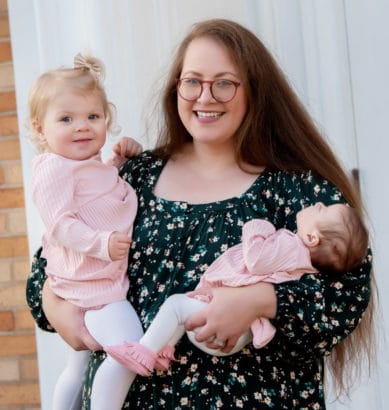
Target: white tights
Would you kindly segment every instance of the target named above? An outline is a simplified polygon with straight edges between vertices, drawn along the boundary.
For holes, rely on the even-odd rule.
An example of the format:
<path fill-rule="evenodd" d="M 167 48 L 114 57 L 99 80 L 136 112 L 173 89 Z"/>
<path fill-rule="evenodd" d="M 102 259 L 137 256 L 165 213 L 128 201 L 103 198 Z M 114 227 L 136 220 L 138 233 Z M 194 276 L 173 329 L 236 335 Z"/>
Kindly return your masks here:
<path fill-rule="evenodd" d="M 90 310 L 85 313 L 85 324 L 91 335 L 103 346 L 120 344 L 126 341 L 130 343 L 139 340 L 143 334 L 142 326 L 135 311 L 129 302 L 125 300 L 106 305 L 98 310 Z M 97 371 L 93 383 L 91 397 L 91 410 L 121 409 L 129 389 L 136 375 L 117 362 L 108 355 Z M 57 383 L 54 396 L 53 410 L 79 410 L 81 406 L 81 394 L 82 384 L 89 357 L 89 351 L 78 352 L 70 350 L 67 365 Z"/>
<path fill-rule="evenodd" d="M 140 340 L 141 344 L 156 352 L 160 351 L 166 344 L 175 345 L 185 332 L 184 326 L 187 319 L 193 314 L 205 308 L 207 303 L 194 298 L 190 297 L 185 294 L 175 294 L 166 299 L 157 314 L 142 338 Z M 249 331 L 242 335 L 233 349 L 229 353 L 225 353 L 219 350 L 211 349 L 207 347 L 205 343 L 196 341 L 195 336 L 195 332 L 189 331 L 187 333 L 188 337 L 193 344 L 201 350 L 209 354 L 217 356 L 227 356 L 235 353 L 239 351 L 252 340 L 252 333 Z"/>

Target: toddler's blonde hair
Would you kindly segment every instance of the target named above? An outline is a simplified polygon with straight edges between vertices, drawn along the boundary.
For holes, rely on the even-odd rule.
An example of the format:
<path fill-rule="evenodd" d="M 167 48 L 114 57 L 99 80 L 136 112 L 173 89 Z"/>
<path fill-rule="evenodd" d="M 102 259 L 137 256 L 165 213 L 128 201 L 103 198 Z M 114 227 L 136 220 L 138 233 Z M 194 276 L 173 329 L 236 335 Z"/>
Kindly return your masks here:
<path fill-rule="evenodd" d="M 100 97 L 102 102 L 108 132 L 115 133 L 114 125 L 114 121 L 116 110 L 114 105 L 108 101 L 103 82 L 105 75 L 105 68 L 102 62 L 98 59 L 89 55 L 78 53 L 74 59 L 74 68 L 63 67 L 45 72 L 38 77 L 33 84 L 29 96 L 29 122 L 28 127 L 30 131 L 30 138 L 40 154 L 48 151 L 47 143 L 40 138 L 36 129 L 42 125 L 49 105 L 58 94 L 64 87 L 72 89 L 75 93 L 84 94 L 94 93 Z"/>

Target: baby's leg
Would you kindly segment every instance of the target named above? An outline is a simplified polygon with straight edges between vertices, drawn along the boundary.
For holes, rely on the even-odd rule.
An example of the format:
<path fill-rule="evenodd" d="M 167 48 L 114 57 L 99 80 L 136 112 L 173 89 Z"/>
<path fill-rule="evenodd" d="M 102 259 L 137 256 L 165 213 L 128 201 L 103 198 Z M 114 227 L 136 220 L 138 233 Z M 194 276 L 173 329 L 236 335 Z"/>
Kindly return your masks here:
<path fill-rule="evenodd" d="M 193 313 L 205 307 L 205 303 L 199 301 L 189 297 L 185 294 L 177 294 L 169 297 L 163 304 L 143 337 L 136 343 L 131 344 L 123 343 L 120 345 L 110 345 L 105 347 L 106 351 L 119 362 L 123 364 L 132 371 L 143 376 L 149 376 L 153 369 L 166 370 L 170 367 L 170 361 L 174 359 L 174 346 L 184 333 L 184 325 L 187 318 Z"/>
<path fill-rule="evenodd" d="M 142 338 L 141 337 L 140 343 L 155 352 L 158 352 L 167 344 L 174 346 L 183 335 L 186 332 L 184 326 L 187 319 L 194 313 L 206 307 L 206 303 L 190 297 L 184 294 L 176 294 L 169 297 L 160 308 L 157 314 Z"/>
<path fill-rule="evenodd" d="M 90 352 L 86 350 L 80 351 L 75 351 L 69 347 L 68 358 L 67 364 L 64 370 L 61 374 L 56 384 L 53 399 L 53 410 L 79 410 L 81 407 L 83 381 L 88 363 Z"/>
<path fill-rule="evenodd" d="M 85 313 L 85 322 L 88 329 L 92 336 L 103 346 L 120 344 L 125 341 L 131 343 L 139 340 L 143 333 L 142 327 L 136 312 L 128 301 L 120 301 L 105 306 L 99 310 L 90 310 Z M 136 375 L 108 355 L 97 371 L 93 382 L 91 398 L 91 410 L 121 409 L 130 387 Z"/>
<path fill-rule="evenodd" d="M 174 346 L 185 332 L 184 326 L 187 319 L 193 314 L 205 308 L 208 304 L 195 298 L 190 297 L 185 294 L 176 294 L 171 296 L 164 302 L 156 316 L 144 335 L 140 340 L 141 344 L 156 352 L 160 351 L 166 344 Z M 239 351 L 252 340 L 252 333 L 249 331 L 240 337 L 237 343 L 230 353 L 225 353 L 217 349 L 209 349 L 206 345 L 195 340 L 195 332 L 187 332 L 189 338 L 193 344 L 201 350 L 211 355 L 226 356 L 233 354 Z"/>

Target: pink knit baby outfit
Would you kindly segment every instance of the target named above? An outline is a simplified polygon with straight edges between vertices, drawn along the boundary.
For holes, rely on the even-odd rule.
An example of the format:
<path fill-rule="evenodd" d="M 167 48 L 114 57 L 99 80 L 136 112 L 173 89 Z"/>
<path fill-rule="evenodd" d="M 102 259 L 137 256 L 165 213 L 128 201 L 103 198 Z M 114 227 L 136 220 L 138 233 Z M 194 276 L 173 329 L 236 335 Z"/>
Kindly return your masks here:
<path fill-rule="evenodd" d="M 309 250 L 298 236 L 290 231 L 285 229 L 276 230 L 272 224 L 264 220 L 254 219 L 244 224 L 242 232 L 242 242 L 230 248 L 212 263 L 201 278 L 199 284 L 193 292 L 189 292 L 188 295 L 209 303 L 212 298 L 212 288 L 223 286 L 235 287 L 253 284 L 260 282 L 278 283 L 293 280 L 297 280 L 305 273 L 316 273 L 317 271 L 311 263 Z M 267 319 L 257 318 L 251 326 L 254 346 L 258 348 L 263 346 L 273 337 L 275 330 Z"/>
<path fill-rule="evenodd" d="M 43 239 L 43 255 L 47 260 L 46 271 L 49 277 L 51 288 L 59 296 L 79 306 L 87 308 L 96 307 L 116 301 L 125 300 L 129 284 L 127 273 L 127 258 L 116 262 L 110 259 L 108 251 L 108 241 L 112 231 L 127 233 L 131 238 L 133 223 L 137 209 L 137 200 L 135 192 L 119 175 L 116 167 L 102 163 L 99 155 L 87 160 L 79 161 L 68 159 L 52 153 L 45 153 L 33 159 L 31 188 L 33 200 L 39 210 L 46 229 Z"/>

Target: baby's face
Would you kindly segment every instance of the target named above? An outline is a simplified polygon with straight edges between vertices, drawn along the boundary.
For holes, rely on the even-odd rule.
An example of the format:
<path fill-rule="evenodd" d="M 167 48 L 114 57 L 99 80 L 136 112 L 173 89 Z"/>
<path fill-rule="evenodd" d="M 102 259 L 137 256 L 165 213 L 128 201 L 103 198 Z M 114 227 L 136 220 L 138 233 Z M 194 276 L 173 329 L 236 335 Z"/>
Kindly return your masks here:
<path fill-rule="evenodd" d="M 308 207 L 298 212 L 296 217 L 297 223 L 297 232 L 302 235 L 316 231 L 320 231 L 320 229 L 326 226 L 337 227 L 344 225 L 344 219 L 343 214 L 346 205 L 342 204 L 335 204 L 327 206 L 320 202 Z"/>
<path fill-rule="evenodd" d="M 99 153 L 106 140 L 106 134 L 107 128 L 103 105 L 100 96 L 95 93 L 83 94 L 78 94 L 71 90 L 64 88 L 61 93 L 58 93 L 52 101 L 47 110 L 40 128 L 40 138 L 48 144 L 49 148 L 49 152 L 55 153 L 64 157 L 75 160 L 84 160 L 90 158 Z"/>

